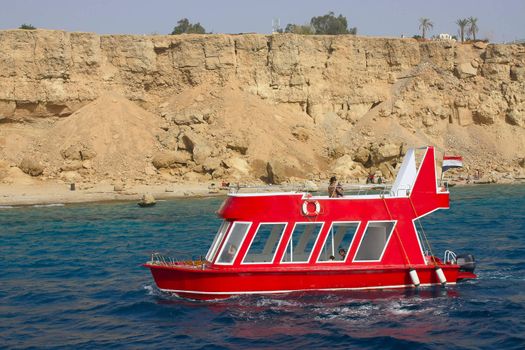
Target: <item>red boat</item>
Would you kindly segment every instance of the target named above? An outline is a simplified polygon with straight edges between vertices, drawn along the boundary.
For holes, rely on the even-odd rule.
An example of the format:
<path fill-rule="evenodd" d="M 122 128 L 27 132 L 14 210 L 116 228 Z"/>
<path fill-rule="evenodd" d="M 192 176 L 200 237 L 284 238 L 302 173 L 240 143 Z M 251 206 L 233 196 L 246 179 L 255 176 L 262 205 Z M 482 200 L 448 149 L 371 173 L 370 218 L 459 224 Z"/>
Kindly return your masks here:
<path fill-rule="evenodd" d="M 408 150 L 392 187 L 382 186 L 379 192 L 376 185 L 359 187 L 358 192 L 338 198 L 312 195 L 306 192 L 266 193 L 230 193 L 221 206 L 217 214 L 224 220 L 205 258 L 200 260 L 178 261 L 165 258 L 159 254 L 153 254 L 151 260 L 144 265 L 149 268 L 159 289 L 192 299 L 217 299 L 246 294 L 284 293 L 298 291 L 324 291 L 405 288 L 434 285 L 454 284 L 460 280 L 476 278 L 474 257 L 469 254 L 458 256 L 451 251 L 446 251 L 443 261 L 434 255 L 422 227 L 416 228 L 418 219 L 436 210 L 449 208 L 449 193 L 446 184 L 441 185 L 436 178 L 435 152 L 433 147 L 424 147 L 421 160 L 416 167 L 416 149 Z M 369 193 L 373 186 L 375 193 Z"/>

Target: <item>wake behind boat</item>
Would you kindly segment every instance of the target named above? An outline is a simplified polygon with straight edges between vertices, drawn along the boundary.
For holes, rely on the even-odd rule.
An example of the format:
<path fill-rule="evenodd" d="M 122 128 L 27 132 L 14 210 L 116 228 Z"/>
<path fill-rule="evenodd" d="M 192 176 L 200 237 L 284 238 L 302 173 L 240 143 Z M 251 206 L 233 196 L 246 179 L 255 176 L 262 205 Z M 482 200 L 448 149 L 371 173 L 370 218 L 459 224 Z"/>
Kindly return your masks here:
<path fill-rule="evenodd" d="M 449 193 L 446 184 L 437 182 L 434 147 L 425 147 L 421 163 L 417 168 L 415 148 L 407 152 L 397 177 L 391 188 L 383 187 L 383 192 L 371 194 L 365 191 L 337 198 L 314 196 L 305 192 L 255 193 L 230 193 L 221 206 L 217 214 L 224 220 L 205 258 L 200 260 L 179 261 L 156 254 L 144 266 L 149 268 L 157 285 L 160 290 L 195 299 L 215 299 L 244 294 L 280 293 L 298 291 L 321 291 L 402 288 L 455 283 L 460 280 L 476 278 L 474 258 L 470 255 L 457 256 L 450 249 L 445 252 L 443 260 L 436 257 L 422 227 L 415 228 L 418 219 L 436 210 L 449 208 Z"/>

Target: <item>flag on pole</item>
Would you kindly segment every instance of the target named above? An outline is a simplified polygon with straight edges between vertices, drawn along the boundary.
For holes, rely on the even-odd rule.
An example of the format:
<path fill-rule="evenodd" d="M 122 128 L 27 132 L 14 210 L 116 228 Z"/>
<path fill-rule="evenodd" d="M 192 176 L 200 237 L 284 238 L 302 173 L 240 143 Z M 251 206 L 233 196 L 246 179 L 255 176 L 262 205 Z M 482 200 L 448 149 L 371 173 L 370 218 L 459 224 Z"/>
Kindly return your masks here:
<path fill-rule="evenodd" d="M 452 168 L 458 168 L 463 167 L 463 161 L 461 156 L 443 156 L 442 172 L 444 172 Z"/>

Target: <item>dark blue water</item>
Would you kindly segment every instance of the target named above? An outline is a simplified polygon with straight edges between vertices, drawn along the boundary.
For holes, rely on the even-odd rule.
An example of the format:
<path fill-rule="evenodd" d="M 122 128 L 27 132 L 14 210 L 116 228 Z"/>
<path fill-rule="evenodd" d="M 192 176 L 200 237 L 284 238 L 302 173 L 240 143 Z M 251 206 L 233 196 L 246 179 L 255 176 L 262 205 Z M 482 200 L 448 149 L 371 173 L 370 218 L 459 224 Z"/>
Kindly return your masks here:
<path fill-rule="evenodd" d="M 408 291 L 389 291 L 237 297 L 225 301 L 207 302 L 188 301 L 160 293 L 156 289 L 148 271 L 140 266 L 152 251 L 186 251 L 204 255 L 220 223 L 213 214 L 222 199 L 197 199 L 160 202 L 155 208 L 142 209 L 131 203 L 74 205 L 58 207 L 0 209 L 0 348 L 67 348 L 84 349 L 101 348 L 234 349 L 258 348 L 405 349 L 525 349 L 525 186 L 479 186 L 453 189 L 452 210 L 436 212 L 425 219 L 424 226 L 435 251 L 441 256 L 444 249 L 450 248 L 458 252 L 472 252 L 478 259 L 479 280 L 449 287 Z"/>

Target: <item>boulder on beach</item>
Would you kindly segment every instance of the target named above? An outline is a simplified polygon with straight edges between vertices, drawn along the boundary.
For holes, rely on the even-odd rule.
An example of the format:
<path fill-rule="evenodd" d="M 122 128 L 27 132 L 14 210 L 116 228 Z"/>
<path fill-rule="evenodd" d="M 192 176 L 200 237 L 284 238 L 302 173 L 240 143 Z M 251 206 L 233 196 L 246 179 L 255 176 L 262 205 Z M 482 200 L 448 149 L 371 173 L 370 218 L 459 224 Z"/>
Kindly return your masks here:
<path fill-rule="evenodd" d="M 32 158 L 27 158 L 26 156 L 21 162 L 19 168 L 25 173 L 32 176 L 38 176 L 42 174 L 44 170 L 44 168 L 42 164 L 38 161 Z"/>
<path fill-rule="evenodd" d="M 155 200 L 154 196 L 148 193 L 149 194 L 144 194 L 138 204 L 139 206 L 143 207 L 147 207 L 152 206 L 156 204 L 156 200 Z"/>

